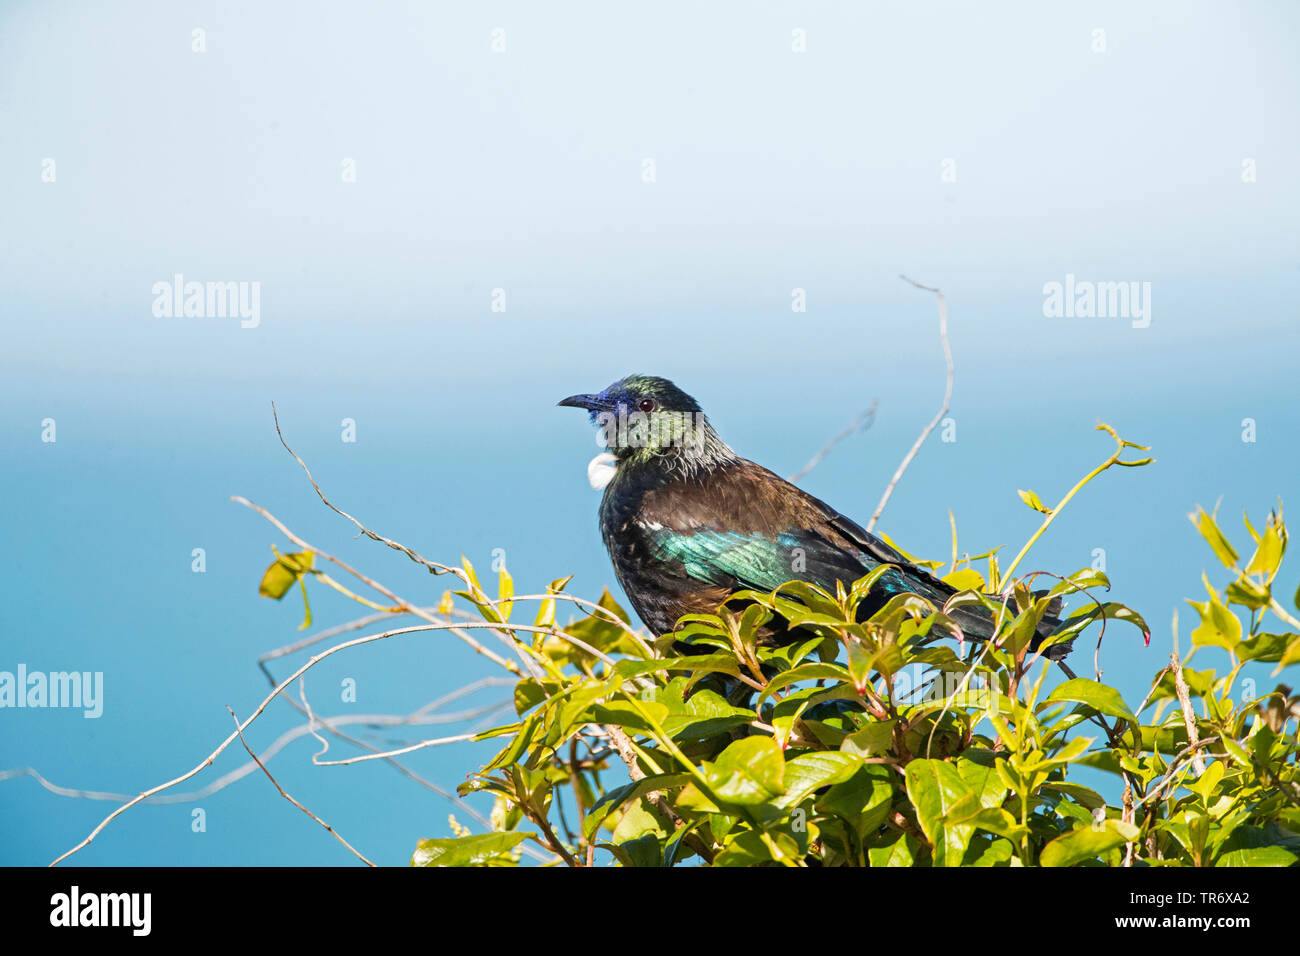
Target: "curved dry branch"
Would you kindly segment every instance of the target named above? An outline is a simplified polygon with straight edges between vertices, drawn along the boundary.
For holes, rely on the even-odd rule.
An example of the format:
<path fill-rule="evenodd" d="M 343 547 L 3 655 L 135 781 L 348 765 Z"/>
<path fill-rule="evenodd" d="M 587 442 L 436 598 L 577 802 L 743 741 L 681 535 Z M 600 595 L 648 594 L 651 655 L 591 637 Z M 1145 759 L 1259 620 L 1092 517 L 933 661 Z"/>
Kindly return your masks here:
<path fill-rule="evenodd" d="M 331 826 L 297 800 L 286 792 L 248 744 L 245 738 L 237 717 L 232 709 L 227 708 L 235 722 L 240 741 L 252 759 L 268 778 L 283 797 L 311 818 L 337 839 L 344 846 L 367 866 L 374 867 L 374 863 L 358 851 Z"/>
<path fill-rule="evenodd" d="M 298 463 L 305 473 L 321 501 L 329 508 L 337 514 L 353 523 L 363 535 L 402 553 L 413 561 L 426 567 L 431 573 L 438 574 L 451 573 L 468 585 L 469 580 L 462 569 L 429 560 L 408 547 L 381 535 L 368 528 L 356 518 L 334 505 L 323 493 L 304 461 L 288 445 L 280 429 L 276 407 L 272 401 L 273 417 L 277 434 L 282 445 Z"/>
<path fill-rule="evenodd" d="M 863 412 L 848 426 L 836 435 L 797 472 L 787 478 L 789 482 L 796 483 L 817 467 L 834 449 L 837 445 L 858 431 L 864 431 L 870 428 L 874 423 L 878 403 L 874 399 L 869 407 Z"/>
<path fill-rule="evenodd" d="M 940 289 L 919 283 L 905 276 L 899 277 L 919 289 L 936 293 L 938 303 L 940 336 L 946 362 L 946 382 L 943 402 L 937 414 L 922 431 L 899 465 L 866 527 L 867 532 L 872 531 L 899 481 L 932 431 L 949 411 L 954 381 L 954 366 L 948 337 L 946 303 L 945 297 Z"/>

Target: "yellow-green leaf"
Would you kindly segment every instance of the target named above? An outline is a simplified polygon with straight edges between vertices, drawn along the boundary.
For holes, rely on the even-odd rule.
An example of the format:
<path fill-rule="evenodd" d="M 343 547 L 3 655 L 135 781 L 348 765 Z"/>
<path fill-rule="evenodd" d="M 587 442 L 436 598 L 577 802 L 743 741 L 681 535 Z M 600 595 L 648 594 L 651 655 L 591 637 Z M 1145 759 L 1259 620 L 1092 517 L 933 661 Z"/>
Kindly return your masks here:
<path fill-rule="evenodd" d="M 1197 511 L 1188 517 L 1225 567 L 1230 568 L 1234 567 L 1239 559 L 1237 554 L 1219 528 L 1214 518 L 1198 506 Z"/>
<path fill-rule="evenodd" d="M 1035 511 L 1048 515 L 1052 515 L 1053 511 L 1044 504 L 1036 493 L 1031 490 L 1026 490 L 1020 489 L 1017 494 L 1025 504 Z"/>
<path fill-rule="evenodd" d="M 1096 858 L 1114 848 L 1136 840 L 1140 832 L 1136 826 L 1114 819 L 1107 819 L 1101 827 L 1088 826 L 1063 835 L 1049 842 L 1042 851 L 1039 861 L 1043 867 L 1059 867 L 1070 866 L 1088 859 Z"/>

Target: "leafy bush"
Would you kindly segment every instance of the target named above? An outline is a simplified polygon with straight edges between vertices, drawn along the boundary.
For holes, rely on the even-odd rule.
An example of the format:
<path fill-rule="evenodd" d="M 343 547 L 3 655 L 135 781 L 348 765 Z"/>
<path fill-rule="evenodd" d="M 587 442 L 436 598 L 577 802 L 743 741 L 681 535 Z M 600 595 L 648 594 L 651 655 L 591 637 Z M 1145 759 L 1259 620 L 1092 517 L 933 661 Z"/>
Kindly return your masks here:
<path fill-rule="evenodd" d="M 899 595 L 862 624 L 855 613 L 883 568 L 834 593 L 800 582 L 734 595 L 713 614 L 684 617 L 677 631 L 649 645 L 608 593 L 575 622 L 555 624 L 567 579 L 552 583 L 529 631 L 512 630 L 513 583 L 502 571 L 495 598 L 486 593 L 468 561 L 456 571 L 466 587 L 454 594 L 520 641 L 533 665 L 513 691 L 518 720 L 479 735 L 505 744 L 459 791 L 494 794 L 493 833 L 419 841 L 413 865 L 515 865 L 522 841 L 531 840 L 572 866 L 607 860 L 606 850 L 623 865 L 950 866 L 1292 866 L 1300 857 L 1299 698 L 1284 684 L 1259 695 L 1241 672 L 1251 662 L 1276 664 L 1273 674 L 1300 661 L 1300 623 L 1272 594 L 1288 539 L 1279 504 L 1260 532 L 1245 520 L 1254 547 L 1245 565 L 1214 517 L 1198 509 L 1192 521 L 1226 570 L 1221 592 L 1207 578 L 1189 654 L 1155 673 L 1146 699 L 1134 708 L 1112 686 L 1074 674 L 1049 689 L 1048 647 L 1122 622 L 1150 634 L 1138 612 L 1096 596 L 1109 585 L 1104 574 L 1088 569 L 1056 580 L 1049 593 L 1083 601 L 1039 649 L 1029 646 L 1048 603 L 1030 592 L 1038 573 L 1008 581 L 991 552 L 983 573 L 968 558 L 926 563 L 962 591 L 941 609 L 914 595 Z M 975 600 L 1001 614 L 994 641 L 966 643 L 945 610 Z M 1076 490 L 1113 463 L 1129 444 L 1112 433 L 1119 450 L 1050 510 L 1030 491 L 1024 501 L 1047 516 L 1041 532 Z M 800 639 L 782 646 L 766 646 L 758 629 L 779 617 Z M 1226 670 L 1190 668 L 1212 654 Z M 1266 619 L 1283 622 L 1286 632 L 1263 630 Z M 1005 593 L 1001 604 L 982 592 Z M 1110 801 L 1094 785 L 1118 794 Z"/>

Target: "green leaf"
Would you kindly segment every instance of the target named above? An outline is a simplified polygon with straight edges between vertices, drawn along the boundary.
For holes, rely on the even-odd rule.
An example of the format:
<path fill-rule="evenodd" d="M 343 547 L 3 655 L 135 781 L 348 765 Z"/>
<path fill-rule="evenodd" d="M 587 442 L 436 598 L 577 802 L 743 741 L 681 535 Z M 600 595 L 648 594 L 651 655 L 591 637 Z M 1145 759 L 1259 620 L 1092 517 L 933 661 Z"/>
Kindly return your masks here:
<path fill-rule="evenodd" d="M 630 801 L 626 804 L 615 825 L 611 842 L 621 845 L 646 835 L 653 835 L 657 842 L 667 838 L 667 832 L 659 819 L 649 808 L 646 801 L 638 799 Z"/>
<path fill-rule="evenodd" d="M 1083 608 L 1063 623 L 1057 634 L 1068 632 L 1077 633 L 1090 624 L 1104 619 L 1109 627 L 1110 622 L 1121 621 L 1131 624 L 1141 631 L 1146 644 L 1150 644 L 1150 630 L 1141 615 L 1124 605 L 1114 602 L 1107 602 L 1099 606 L 1095 605 Z"/>
<path fill-rule="evenodd" d="M 1285 547 L 1275 525 L 1270 523 L 1261 537 L 1255 551 L 1245 569 L 1246 574 L 1258 574 L 1264 576 L 1266 581 L 1271 581 L 1277 572 Z"/>
<path fill-rule="evenodd" d="M 1259 846 L 1222 852 L 1214 861 L 1215 867 L 1289 867 L 1295 864 L 1300 857 L 1295 853 L 1281 846 Z"/>
<path fill-rule="evenodd" d="M 958 591 L 965 590 L 979 591 L 984 589 L 985 583 L 983 575 L 973 568 L 967 567 L 953 571 L 940 579 Z"/>
<path fill-rule="evenodd" d="M 1093 810 L 1106 806 L 1106 801 L 1099 793 L 1085 786 L 1075 783 L 1060 781 L 1049 781 L 1043 785 L 1043 789 L 1052 790 L 1067 795 L 1089 810 Z"/>
<path fill-rule="evenodd" d="M 639 653 L 636 645 L 628 634 L 625 626 L 627 622 L 626 613 L 614 600 L 606 589 L 597 604 L 601 611 L 591 609 L 590 614 L 571 623 L 564 629 L 572 636 L 606 654 L 621 653 Z"/>
<path fill-rule="evenodd" d="M 680 695 L 684 678 L 677 678 L 660 692 L 659 701 L 667 706 L 668 712 L 660 721 L 661 728 L 675 740 L 689 741 L 713 737 L 752 722 L 758 718 L 753 711 L 730 704 L 721 695 L 707 688 L 699 689 L 683 700 Z"/>
<path fill-rule="evenodd" d="M 510 599 L 514 593 L 513 580 L 504 566 L 499 570 L 498 599 L 497 610 L 503 620 L 508 620 L 513 605 Z"/>
<path fill-rule="evenodd" d="M 654 733 L 654 727 L 651 720 L 661 724 L 668 716 L 668 708 L 660 702 L 638 700 L 634 703 L 630 701 L 617 699 L 599 703 L 593 703 L 575 722 L 583 724 L 614 724 L 632 731 L 642 733 Z"/>
<path fill-rule="evenodd" d="M 276 550 L 277 559 L 265 571 L 259 587 L 259 595 L 278 600 L 282 598 L 293 584 L 313 568 L 314 560 L 314 552 L 309 551 L 281 554 Z"/>
<path fill-rule="evenodd" d="M 729 803 L 744 805 L 754 805 L 766 803 L 784 792 L 785 758 L 779 746 L 771 737 L 753 736 L 733 742 L 719 756 L 714 763 L 703 763 L 703 771 L 711 789 L 718 798 Z"/>
<path fill-rule="evenodd" d="M 742 867 L 759 866 L 776 861 L 798 859 L 801 855 L 800 849 L 791 834 L 780 831 L 773 832 L 767 835 L 776 849 L 776 856 L 758 831 L 751 830 L 737 831 L 729 837 L 725 850 L 715 858 L 714 865 L 721 867 Z"/>
<path fill-rule="evenodd" d="M 670 867 L 676 864 L 685 840 L 702 822 L 697 820 L 679 828 L 665 847 L 663 856 L 664 866 Z"/>
<path fill-rule="evenodd" d="M 295 582 L 300 585 L 304 604 L 304 619 L 298 630 L 304 630 L 310 626 L 312 618 L 305 583 L 304 576 L 312 570 L 314 563 L 314 552 L 308 551 L 282 554 L 272 545 L 277 560 L 266 569 L 259 585 L 259 595 L 277 600 L 281 600 Z"/>
<path fill-rule="evenodd" d="M 1222 564 L 1227 568 L 1232 568 L 1237 564 L 1239 557 L 1219 528 L 1214 518 L 1198 506 L 1196 511 L 1188 517 L 1210 546 Z"/>
<path fill-rule="evenodd" d="M 846 681 L 851 679 L 850 673 L 840 665 L 813 662 L 797 666 L 774 676 L 761 693 L 755 705 L 755 711 L 760 710 L 767 699 L 775 692 L 800 681 L 826 679 L 838 681 Z"/>
<path fill-rule="evenodd" d="M 549 697 L 559 692 L 560 684 L 556 681 L 542 681 L 532 678 L 525 678 L 516 683 L 513 696 L 516 712 L 521 717 L 528 711 L 542 703 Z"/>
<path fill-rule="evenodd" d="M 1203 802 L 1207 807 L 1213 805 L 1218 796 L 1216 792 L 1225 772 L 1224 764 L 1220 761 L 1214 761 L 1208 766 L 1203 774 L 1196 780 L 1184 782 L 1184 786 L 1201 796 Z"/>
<path fill-rule="evenodd" d="M 1056 583 L 1048 592 L 1049 597 L 1080 592 L 1085 588 L 1090 590 L 1096 588 L 1108 590 L 1111 586 L 1108 577 L 1101 571 L 1091 568 L 1085 568 L 1069 576 L 1064 580 Z"/>
<path fill-rule="evenodd" d="M 1224 596 L 1227 603 L 1243 606 L 1256 611 L 1263 609 L 1270 603 L 1271 593 L 1267 586 L 1259 584 L 1251 578 L 1243 575 L 1226 587 Z"/>
<path fill-rule="evenodd" d="M 1007 789 L 996 769 L 991 763 L 987 766 L 973 759 L 960 759 L 955 762 L 960 777 L 978 798 L 980 806 L 987 808 L 996 807 L 1002 803 L 1007 793 Z"/>
<path fill-rule="evenodd" d="M 849 779 L 863 766 L 861 757 L 855 754 L 835 751 L 823 751 L 799 755 L 786 761 L 783 777 L 785 793 L 777 802 L 779 806 L 794 807 L 820 789 Z"/>
<path fill-rule="evenodd" d="M 1046 506 L 1035 492 L 1026 490 L 1018 490 L 1018 494 L 1023 502 L 1032 509 L 1046 515 L 1050 515 L 1054 512 Z"/>
<path fill-rule="evenodd" d="M 861 728 L 845 737 L 839 746 L 842 751 L 857 754 L 864 757 L 878 756 L 888 752 L 893 743 L 892 736 L 895 719 L 881 721 L 871 720 Z"/>
<path fill-rule="evenodd" d="M 1017 841 L 1027 832 L 1026 828 L 1017 822 L 1007 810 L 1001 807 L 980 808 L 969 814 L 962 812 L 963 808 L 968 808 L 972 805 L 968 802 L 954 808 L 953 814 L 946 818 L 946 824 L 951 828 L 957 825 L 968 825 Z"/>
<path fill-rule="evenodd" d="M 874 831 L 884 823 L 893 802 L 895 772 L 889 768 L 879 764 L 863 765 L 850 779 L 832 785 L 828 791 L 819 798 L 816 805 L 820 812 L 838 816 L 854 828 L 860 837 Z"/>
<path fill-rule="evenodd" d="M 760 660 L 764 663 L 779 663 L 786 669 L 791 669 L 797 665 L 806 657 L 820 646 L 826 639 L 818 635 L 814 635 L 806 640 L 799 642 L 772 647 L 760 646 L 757 651 Z"/>
<path fill-rule="evenodd" d="M 664 864 L 658 837 L 653 834 L 647 834 L 619 844 L 603 843 L 600 846 L 611 851 L 624 867 L 662 867 Z"/>
<path fill-rule="evenodd" d="M 1183 666 L 1182 673 L 1191 697 L 1200 697 L 1211 691 L 1217 674 L 1211 669 L 1199 670 Z M 1173 699 L 1177 697 L 1177 690 L 1176 681 L 1173 674 L 1170 670 L 1165 670 L 1151 695 L 1151 700 Z"/>
<path fill-rule="evenodd" d="M 857 689 L 861 692 L 870 682 L 870 676 L 875 656 L 866 647 L 855 641 L 849 641 L 848 646 L 848 670 L 852 680 Z"/>
<path fill-rule="evenodd" d="M 1219 646 L 1233 651 L 1241 641 L 1242 628 L 1240 620 L 1220 602 L 1217 594 L 1211 593 L 1208 602 L 1189 602 L 1200 614 L 1200 625 L 1191 632 L 1192 644 L 1200 646 Z"/>
<path fill-rule="evenodd" d="M 536 835 L 526 832 L 511 831 L 490 833 L 457 838 L 419 840 L 410 862 L 411 866 L 430 867 L 463 867 L 489 865 L 495 858 L 502 857 L 524 840 Z"/>
<path fill-rule="evenodd" d="M 484 593 L 480 585 L 474 568 L 471 562 L 462 554 L 462 565 L 474 596 L 481 597 Z"/>
<path fill-rule="evenodd" d="M 1279 660 L 1278 665 L 1271 674 L 1275 675 L 1286 667 L 1296 663 L 1300 661 L 1300 635 L 1291 635 L 1292 639 Z"/>
<path fill-rule="evenodd" d="M 532 741 L 545 710 L 536 710 L 520 724 L 518 732 L 512 741 L 488 764 L 484 768 L 483 773 L 515 763 Z M 484 739 L 484 737 L 497 735 L 495 730 L 482 732 L 474 739 Z"/>
<path fill-rule="evenodd" d="M 1043 765 L 1048 766 L 1068 763 L 1080 757 L 1097 738 L 1077 737 L 1071 740 L 1063 747 L 1049 757 L 1044 758 Z"/>
<path fill-rule="evenodd" d="M 686 671 L 719 672 L 736 676 L 740 676 L 739 664 L 733 654 L 709 654 L 707 655 L 689 655 L 684 657 L 648 660 L 621 660 L 614 666 L 615 673 L 623 677 L 633 677 L 663 671 Z"/>
<path fill-rule="evenodd" d="M 915 842 L 912 837 L 899 833 L 895 833 L 891 842 L 870 848 L 867 854 L 872 868 L 897 867 L 913 867 L 915 863 Z"/>
<path fill-rule="evenodd" d="M 1014 845 L 1009 839 L 994 839 L 972 859 L 966 862 L 966 866 L 981 867 L 994 867 L 1008 864 L 1014 853 Z M 976 847 L 973 841 L 971 849 L 975 851 Z"/>
<path fill-rule="evenodd" d="M 1085 704 L 1105 715 L 1122 718 L 1130 723 L 1136 733 L 1140 733 L 1140 724 L 1116 689 L 1087 678 L 1074 678 L 1061 684 L 1050 693 L 1044 703 L 1060 701 L 1072 701 Z"/>
<path fill-rule="evenodd" d="M 1140 832 L 1136 826 L 1114 819 L 1107 819 L 1101 827 L 1095 828 L 1091 826 L 1075 830 L 1051 841 L 1043 849 L 1039 859 L 1040 865 L 1047 867 L 1062 867 L 1071 866 L 1088 859 L 1094 859 L 1117 847 L 1136 840 Z"/>
<path fill-rule="evenodd" d="M 978 797 L 952 764 L 941 760 L 917 758 L 911 761 L 906 767 L 906 788 L 923 831 L 934 848 L 936 865 L 959 865 L 972 829 L 969 825 L 945 828 L 945 818 L 955 810 L 970 813 L 977 812 L 980 807 Z"/>
<path fill-rule="evenodd" d="M 1238 826 L 1223 843 L 1212 865 L 1220 867 L 1290 867 L 1300 860 L 1300 837 L 1271 824 L 1268 828 Z"/>

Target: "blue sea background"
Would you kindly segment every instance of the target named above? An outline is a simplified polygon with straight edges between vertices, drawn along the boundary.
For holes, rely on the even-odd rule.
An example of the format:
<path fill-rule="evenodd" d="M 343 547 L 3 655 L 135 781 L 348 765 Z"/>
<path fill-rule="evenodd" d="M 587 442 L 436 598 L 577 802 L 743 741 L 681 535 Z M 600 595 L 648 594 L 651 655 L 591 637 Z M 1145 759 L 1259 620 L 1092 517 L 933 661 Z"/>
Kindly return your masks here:
<path fill-rule="evenodd" d="M 636 371 L 668 376 L 697 398 L 739 453 L 789 475 L 875 399 L 878 416 L 802 481 L 807 489 L 865 523 L 904 452 L 939 406 L 945 378 L 934 297 L 899 281 L 900 272 L 946 291 L 955 364 L 954 443 L 931 437 L 901 483 L 879 526 L 914 554 L 947 558 L 952 510 L 963 550 L 1015 552 L 1039 523 L 1015 492 L 1031 488 L 1050 504 L 1112 450 L 1097 421 L 1153 448 L 1155 465 L 1106 473 L 1072 502 L 1023 566 L 1070 573 L 1104 550 L 1114 596 L 1147 616 L 1153 641 L 1116 626 L 1099 652 L 1104 674 L 1136 704 L 1172 649 L 1170 615 L 1182 607 L 1182 648 L 1196 616 L 1183 602 L 1226 577 L 1186 518 L 1195 505 L 1215 506 L 1240 547 L 1243 508 L 1258 526 L 1277 501 L 1298 502 L 1297 316 L 1300 222 L 1300 13 L 1291 3 L 718 4 L 147 3 L 80 7 L 7 1 L 0 15 L 0 670 L 103 671 L 104 716 L 55 709 L 0 710 L 0 771 L 32 767 L 57 787 L 132 794 L 190 770 L 268 693 L 256 657 L 300 638 L 301 601 L 260 599 L 256 584 L 284 536 L 230 496 L 247 495 L 307 539 L 425 604 L 448 586 L 328 512 L 274 434 L 272 400 L 287 438 L 337 505 L 432 558 L 487 567 L 501 548 L 521 594 L 573 573 L 572 592 L 594 598 L 613 583 L 584 469 L 597 449 L 585 417 L 554 402 Z M 357 861 L 256 773 L 195 803 L 131 808 L 75 859 L 84 864 L 346 864 Z M 450 835 L 448 813 L 479 831 L 466 813 L 380 762 L 313 768 L 308 736 L 269 762 L 280 783 L 378 863 L 404 864 L 418 837 Z M 451 636 L 423 632 L 342 653 L 311 671 L 307 693 L 320 714 L 406 713 L 493 670 Z M 55 794 L 27 774 L 0 780 L 0 864 L 44 864 L 80 841 L 116 804 Z M 154 317 L 152 286 L 179 272 L 189 280 L 261 282 L 261 321 Z M 1151 321 L 1044 317 L 1043 285 L 1078 280 L 1151 282 Z M 451 789 L 494 749 L 490 743 L 429 749 L 405 760 L 420 775 Z M 299 719 L 278 700 L 248 732 L 262 749 Z M 313 587 L 317 628 L 355 618 L 361 609 Z M 181 790 L 194 790 L 248 760 L 237 743 Z M 467 698 L 480 706 L 508 699 L 500 686 Z M 1093 644 L 1083 641 L 1074 665 L 1091 676 Z M 1298 573 L 1285 567 L 1278 591 L 1290 601 Z M 791 312 L 793 289 L 806 289 L 807 313 Z M 357 703 L 339 700 L 344 679 L 356 680 Z M 792 30 L 806 30 L 807 53 L 792 53 Z M 492 312 L 493 289 L 506 289 L 507 312 Z M 191 571 L 192 549 L 205 549 L 206 572 Z M 206 53 L 192 52 L 193 29 L 206 30 Z M 42 442 L 43 419 L 55 419 L 57 442 Z M 426 726 L 401 740 L 458 731 Z"/>

